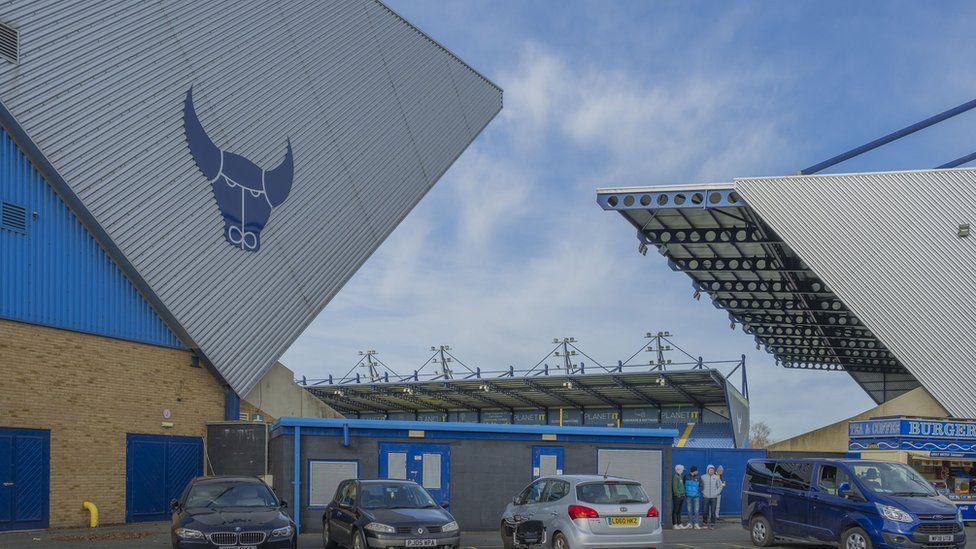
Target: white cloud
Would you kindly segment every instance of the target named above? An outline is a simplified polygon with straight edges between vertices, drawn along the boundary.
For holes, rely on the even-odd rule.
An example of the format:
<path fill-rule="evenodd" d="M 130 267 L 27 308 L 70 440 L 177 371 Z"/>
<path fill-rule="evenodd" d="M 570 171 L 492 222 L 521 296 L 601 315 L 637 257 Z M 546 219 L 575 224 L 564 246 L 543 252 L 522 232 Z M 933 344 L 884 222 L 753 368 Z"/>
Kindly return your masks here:
<path fill-rule="evenodd" d="M 762 169 L 764 158 L 785 148 L 779 125 L 784 116 L 767 97 L 745 102 L 738 100 L 764 84 L 762 76 L 735 73 L 656 78 L 617 68 L 605 69 L 567 58 L 538 44 L 527 44 L 514 68 L 497 79 L 506 91 L 506 109 L 488 129 L 489 138 L 478 140 L 333 301 L 283 358 L 290 367 L 310 377 L 342 373 L 357 360 L 356 350 L 376 348 L 385 362 L 406 374 L 427 359 L 429 345 L 450 343 L 462 359 L 487 371 L 530 366 L 551 348 L 551 337 L 575 336 L 595 359 L 612 363 L 639 347 L 643 332 L 668 329 L 679 335 L 677 341 L 707 359 L 735 358 L 745 349 L 750 352 L 754 417 L 770 421 L 777 437 L 861 411 L 867 398 L 842 375 L 826 381 L 823 373 L 789 372 L 773 365 L 769 356 L 751 352 L 752 338 L 730 330 L 724 313 L 690 299 L 692 286 L 684 274 L 670 272 L 661 256 L 638 256 L 632 229 L 621 219 L 596 207 L 594 188 L 605 184 L 664 183 L 687 176 L 725 178 Z M 819 411 L 828 394 L 846 395 L 826 415 Z M 808 401 L 815 414 L 797 404 Z"/>

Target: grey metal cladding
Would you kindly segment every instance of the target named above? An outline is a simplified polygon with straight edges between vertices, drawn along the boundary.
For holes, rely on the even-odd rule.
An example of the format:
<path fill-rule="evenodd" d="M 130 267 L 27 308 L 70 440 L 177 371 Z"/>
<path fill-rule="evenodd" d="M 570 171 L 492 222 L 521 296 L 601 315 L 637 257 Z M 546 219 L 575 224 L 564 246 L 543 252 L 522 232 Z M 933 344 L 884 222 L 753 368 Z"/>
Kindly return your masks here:
<path fill-rule="evenodd" d="M 976 347 L 973 333 L 976 317 L 976 237 L 959 238 L 958 225 L 976 220 L 976 169 L 959 169 L 739 179 L 735 183 L 746 201 L 880 339 L 933 397 L 955 417 L 976 417 Z"/>
<path fill-rule="evenodd" d="M 245 0 L 134 2 L 127 0 L 21 0 L 5 4 L 3 19 L 21 30 L 20 64 L 0 64 L 0 99 L 132 266 L 129 276 L 144 280 L 161 304 L 239 394 L 246 394 L 501 109 L 502 90 L 376 0 L 285 1 Z M 294 151 L 295 179 L 288 199 L 274 210 L 263 232 L 260 253 L 241 252 L 224 241 L 222 219 L 210 187 L 187 150 L 182 119 L 183 99 L 192 84 L 197 116 L 218 147 L 245 156 L 266 170 L 281 162 L 289 138 Z"/>
<path fill-rule="evenodd" d="M 903 373 L 848 372 L 849 374 L 874 401 L 879 404 L 886 402 L 920 386 L 918 382 L 911 374 Z"/>

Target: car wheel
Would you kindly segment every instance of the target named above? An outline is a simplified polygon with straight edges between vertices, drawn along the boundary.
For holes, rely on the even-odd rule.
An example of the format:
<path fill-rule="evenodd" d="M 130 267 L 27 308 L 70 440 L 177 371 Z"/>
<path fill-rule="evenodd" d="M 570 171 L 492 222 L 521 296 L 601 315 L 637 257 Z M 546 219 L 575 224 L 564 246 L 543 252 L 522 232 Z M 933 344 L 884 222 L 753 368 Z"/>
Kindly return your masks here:
<path fill-rule="evenodd" d="M 326 520 L 327 521 L 323 521 L 323 547 L 326 549 L 336 549 L 339 545 L 334 541 L 332 539 L 330 529 L 330 521 Z"/>
<path fill-rule="evenodd" d="M 353 549 L 367 549 L 367 545 L 363 534 L 361 530 L 358 530 L 353 533 Z"/>
<path fill-rule="evenodd" d="M 501 521 L 500 534 L 504 549 L 514 549 L 513 532 L 508 526 L 505 521 Z"/>
<path fill-rule="evenodd" d="M 873 545 L 869 536 L 866 531 L 858 527 L 854 527 L 844 532 L 841 537 L 841 541 L 840 545 L 841 549 L 872 549 Z"/>
<path fill-rule="evenodd" d="M 552 545 L 553 549 L 570 549 L 570 546 L 565 536 L 561 533 L 556 533 L 553 538 Z"/>
<path fill-rule="evenodd" d="M 764 517 L 760 515 L 753 518 L 750 522 L 750 526 L 749 530 L 752 543 L 758 547 L 768 547 L 772 545 L 774 541 L 774 534 L 770 522 Z"/>

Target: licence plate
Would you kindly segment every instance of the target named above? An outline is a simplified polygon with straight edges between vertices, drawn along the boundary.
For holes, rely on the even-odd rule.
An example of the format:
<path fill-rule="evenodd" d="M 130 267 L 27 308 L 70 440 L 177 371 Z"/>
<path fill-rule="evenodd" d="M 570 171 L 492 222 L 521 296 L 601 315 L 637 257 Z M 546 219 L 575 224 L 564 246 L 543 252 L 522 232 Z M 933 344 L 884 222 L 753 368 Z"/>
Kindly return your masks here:
<path fill-rule="evenodd" d="M 928 542 L 950 542 L 954 541 L 954 535 L 928 535 Z"/>
<path fill-rule="evenodd" d="M 437 545 L 437 540 L 433 539 L 409 539 L 405 541 L 405 547 L 433 547 Z"/>
<path fill-rule="evenodd" d="M 608 518 L 610 526 L 639 526 L 639 517 L 610 517 Z"/>

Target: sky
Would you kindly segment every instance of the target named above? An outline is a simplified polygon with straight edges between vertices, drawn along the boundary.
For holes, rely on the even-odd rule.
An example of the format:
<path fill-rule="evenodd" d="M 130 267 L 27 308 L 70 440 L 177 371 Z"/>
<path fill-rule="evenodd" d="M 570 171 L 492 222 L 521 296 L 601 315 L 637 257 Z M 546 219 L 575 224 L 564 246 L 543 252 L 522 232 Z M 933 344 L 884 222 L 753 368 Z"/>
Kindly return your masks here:
<path fill-rule="evenodd" d="M 308 379 L 344 375 L 359 359 L 357 351 L 371 349 L 392 369 L 408 374 L 429 358 L 431 345 L 448 344 L 465 364 L 485 370 L 531 367 L 553 348 L 552 338 L 576 337 L 578 347 L 600 362 L 613 364 L 641 348 L 645 332 L 671 331 L 675 343 L 706 360 L 734 360 L 746 354 L 752 420 L 767 422 L 778 440 L 849 417 L 873 406 L 866 394 L 845 374 L 782 369 L 706 300 L 694 301 L 690 278 L 670 270 L 660 255 L 639 255 L 634 230 L 619 215 L 598 208 L 594 189 L 609 186 L 730 181 L 734 177 L 788 174 L 976 97 L 975 50 L 970 22 L 976 7 L 960 2 L 616 2 L 480 0 L 387 0 L 387 4 L 504 89 L 504 109 L 285 354 L 281 362 Z M 828 170 L 840 172 L 928 168 L 975 151 L 976 112 L 967 114 Z"/>

